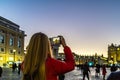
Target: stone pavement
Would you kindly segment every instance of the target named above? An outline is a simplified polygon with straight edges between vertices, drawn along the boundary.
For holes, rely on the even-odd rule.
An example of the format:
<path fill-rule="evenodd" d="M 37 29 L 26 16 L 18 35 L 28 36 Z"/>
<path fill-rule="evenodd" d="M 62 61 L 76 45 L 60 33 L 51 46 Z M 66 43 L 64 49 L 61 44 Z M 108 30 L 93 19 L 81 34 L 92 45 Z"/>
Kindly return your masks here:
<path fill-rule="evenodd" d="M 13 73 L 11 68 L 3 68 L 3 70 L 2 79 L 0 80 L 21 80 L 22 76 L 22 74 L 20 75 L 18 75 L 17 70 L 14 72 Z"/>
<path fill-rule="evenodd" d="M 15 70 L 17 71 L 13 73 L 11 68 L 3 68 L 2 80 L 21 80 L 22 78 L 22 74 L 18 75 L 17 70 Z M 70 72 L 65 74 L 65 80 L 82 80 L 82 74 L 80 70 L 76 69 Z M 102 75 L 99 76 L 101 77 L 95 77 L 95 68 L 90 68 L 91 71 L 90 76 L 90 80 L 102 80 Z M 110 69 L 108 68 L 107 67 L 107 72 L 106 79 L 107 77 L 110 73 Z M 87 79 L 86 78 L 86 80 L 87 80 Z"/>
<path fill-rule="evenodd" d="M 81 70 L 76 69 L 70 72 L 65 74 L 65 78 L 66 76 L 65 80 L 82 80 L 83 76 Z M 102 72 L 101 72 L 99 77 L 95 77 L 95 68 L 90 68 L 91 73 L 90 73 L 89 77 L 90 75 L 90 80 L 103 80 L 102 77 Z M 107 72 L 106 77 L 107 79 L 108 75 L 112 72 L 110 72 L 110 68 L 107 68 Z M 87 80 L 87 78 L 85 79 Z"/>

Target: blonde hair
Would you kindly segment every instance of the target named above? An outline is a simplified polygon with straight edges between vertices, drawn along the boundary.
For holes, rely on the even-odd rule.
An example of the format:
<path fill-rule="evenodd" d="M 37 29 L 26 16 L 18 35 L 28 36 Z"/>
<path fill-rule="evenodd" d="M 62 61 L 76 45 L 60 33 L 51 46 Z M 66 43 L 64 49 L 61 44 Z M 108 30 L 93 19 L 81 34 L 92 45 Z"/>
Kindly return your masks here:
<path fill-rule="evenodd" d="M 45 66 L 45 62 L 47 57 L 47 54 L 50 53 L 50 47 L 49 38 L 44 34 L 40 32 L 41 33 L 35 33 L 31 38 L 29 44 L 27 48 L 27 53 L 24 60 L 24 64 L 23 74 L 24 76 L 23 75 L 23 80 L 46 80 Z"/>

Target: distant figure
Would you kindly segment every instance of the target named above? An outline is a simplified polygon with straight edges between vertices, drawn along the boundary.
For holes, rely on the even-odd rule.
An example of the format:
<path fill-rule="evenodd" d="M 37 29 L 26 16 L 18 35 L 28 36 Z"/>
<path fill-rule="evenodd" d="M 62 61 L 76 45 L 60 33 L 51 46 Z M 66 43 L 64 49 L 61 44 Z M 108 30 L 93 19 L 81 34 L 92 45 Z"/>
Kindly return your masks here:
<path fill-rule="evenodd" d="M 95 70 L 96 72 L 96 76 L 97 78 L 100 74 L 100 65 L 98 64 L 96 64 L 96 69 Z"/>
<path fill-rule="evenodd" d="M 12 68 L 12 70 L 14 73 L 17 66 L 16 63 L 13 63 Z"/>
<path fill-rule="evenodd" d="M 3 72 L 2 67 L 0 67 L 0 80 L 1 80 L 2 74 Z"/>
<path fill-rule="evenodd" d="M 18 73 L 20 76 L 21 67 L 21 63 L 19 63 L 18 68 Z"/>
<path fill-rule="evenodd" d="M 85 80 L 85 76 L 87 76 L 88 80 L 89 80 L 89 71 L 90 73 L 89 64 L 88 66 L 87 61 L 83 66 L 83 80 Z"/>
<path fill-rule="evenodd" d="M 64 80 L 65 78 L 65 74 L 60 74 L 59 76 L 59 80 Z M 66 60 L 63 60 L 60 58 L 57 59 L 64 62 Z"/>
<path fill-rule="evenodd" d="M 81 73 L 83 73 L 83 68 L 84 64 L 81 64 L 80 70 L 81 68 Z"/>
<path fill-rule="evenodd" d="M 65 75 L 64 74 L 60 74 L 62 75 L 59 75 L 59 80 L 64 80 L 65 79 Z"/>
<path fill-rule="evenodd" d="M 103 80 L 105 80 L 105 78 L 107 71 L 106 70 L 106 66 L 104 65 L 103 64 L 102 69 Z"/>
<path fill-rule="evenodd" d="M 110 72 L 115 72 L 117 69 L 117 65 L 116 67 L 114 63 L 113 65 L 112 65 L 110 70 L 112 71 Z"/>

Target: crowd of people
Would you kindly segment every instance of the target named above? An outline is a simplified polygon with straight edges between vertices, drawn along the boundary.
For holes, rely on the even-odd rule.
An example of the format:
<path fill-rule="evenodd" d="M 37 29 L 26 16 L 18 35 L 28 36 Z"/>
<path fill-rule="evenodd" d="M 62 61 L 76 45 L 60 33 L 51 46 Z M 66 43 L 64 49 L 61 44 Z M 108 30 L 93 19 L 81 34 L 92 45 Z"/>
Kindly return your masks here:
<path fill-rule="evenodd" d="M 18 64 L 18 65 L 15 63 L 13 63 L 12 66 L 12 72 L 14 73 L 16 70 L 20 76 L 21 68 L 21 63 Z"/>
<path fill-rule="evenodd" d="M 117 66 L 114 64 L 109 67 L 110 69 L 111 74 L 107 77 L 106 77 L 107 70 L 105 69 L 109 66 L 97 64 L 93 67 L 92 65 L 92 68 L 95 68 L 95 75 L 96 79 L 98 76 L 99 78 L 102 73 L 103 79 L 101 80 L 105 80 L 107 78 L 107 80 L 117 80 L 116 78 L 118 77 L 114 78 L 116 79 L 110 78 L 113 77 L 113 74 L 120 74 L 120 72 L 115 72 L 118 70 L 118 66 Z M 90 67 L 89 65 L 86 61 L 85 64 L 75 66 L 78 68 L 76 69 L 80 69 L 83 75 L 83 80 L 85 80 L 85 78 L 86 76 L 88 80 L 90 80 L 89 77 L 90 72 L 91 73 L 90 69 L 91 65 Z M 119 80 L 120 78 L 117 79 Z"/>

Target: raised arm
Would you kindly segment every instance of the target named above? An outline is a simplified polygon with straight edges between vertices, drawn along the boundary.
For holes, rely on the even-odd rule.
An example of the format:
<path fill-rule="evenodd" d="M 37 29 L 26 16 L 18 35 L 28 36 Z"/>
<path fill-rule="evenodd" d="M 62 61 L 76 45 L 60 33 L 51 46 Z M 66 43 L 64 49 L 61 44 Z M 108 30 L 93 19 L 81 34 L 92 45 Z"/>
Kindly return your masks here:
<path fill-rule="evenodd" d="M 55 66 L 55 70 L 57 74 L 61 74 L 64 73 L 71 71 L 74 69 L 75 65 L 74 57 L 71 50 L 66 44 L 65 40 L 62 36 L 61 38 L 61 43 L 64 48 L 65 60 L 64 62 L 60 61 L 54 61 L 54 64 L 53 65 Z"/>

